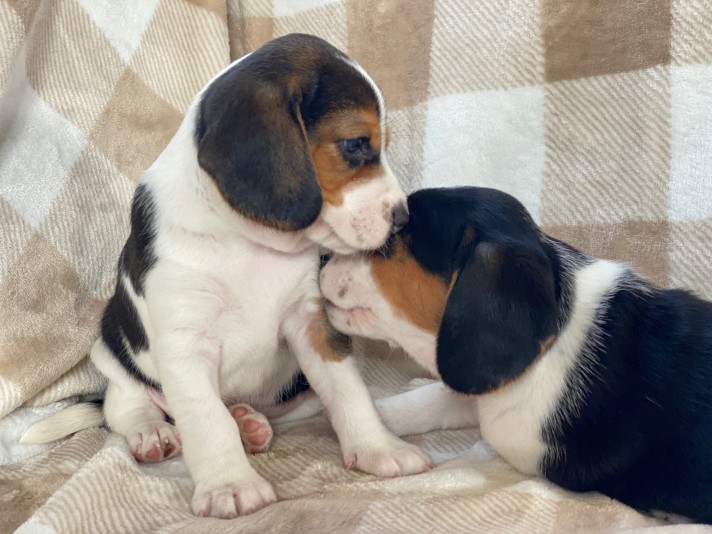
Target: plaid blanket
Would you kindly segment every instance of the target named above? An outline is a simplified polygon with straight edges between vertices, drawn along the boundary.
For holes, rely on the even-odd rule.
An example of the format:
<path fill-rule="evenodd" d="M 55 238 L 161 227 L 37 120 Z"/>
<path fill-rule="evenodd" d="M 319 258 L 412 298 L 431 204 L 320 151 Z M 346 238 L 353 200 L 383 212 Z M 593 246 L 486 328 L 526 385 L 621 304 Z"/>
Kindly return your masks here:
<path fill-rule="evenodd" d="M 275 36 L 297 31 L 320 35 L 358 60 L 382 87 L 389 105 L 390 161 L 408 191 L 422 186 L 472 184 L 498 187 L 520 197 L 546 231 L 595 255 L 628 261 L 660 285 L 686 286 L 712 299 L 712 0 L 703 0 L 197 0 L 0 0 L 0 465 L 0 532 L 100 532 L 191 531 L 437 532 L 573 532 L 655 528 L 662 531 L 708 527 L 671 526 L 596 494 L 576 495 L 514 472 L 483 444 L 476 429 L 435 433 L 409 438 L 427 449 L 440 465 L 428 474 L 387 481 L 343 469 L 335 437 L 322 416 L 277 428 L 273 451 L 253 457 L 254 466 L 275 485 L 280 502 L 255 514 L 228 522 L 193 517 L 188 509 L 192 485 L 180 458 L 154 466 L 136 465 L 122 440 L 101 429 L 86 430 L 50 450 L 16 443 L 26 426 L 82 396 L 99 393 L 105 383 L 85 357 L 96 335 L 99 316 L 112 287 L 115 263 L 128 232 L 128 206 L 134 185 L 174 133 L 192 96 L 226 64 Z M 375 396 L 398 392 L 419 373 L 397 356 L 366 359 L 365 377 Z"/>

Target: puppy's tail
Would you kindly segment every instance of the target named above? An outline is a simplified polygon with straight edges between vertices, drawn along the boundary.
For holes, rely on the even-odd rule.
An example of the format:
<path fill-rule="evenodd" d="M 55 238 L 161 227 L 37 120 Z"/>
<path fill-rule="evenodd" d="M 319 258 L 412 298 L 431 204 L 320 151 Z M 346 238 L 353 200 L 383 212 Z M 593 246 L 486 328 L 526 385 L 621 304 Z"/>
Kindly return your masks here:
<path fill-rule="evenodd" d="M 42 444 L 51 442 L 65 437 L 84 429 L 103 425 L 105 421 L 101 403 L 83 402 L 68 407 L 51 416 L 36 423 L 27 430 L 20 439 L 20 443 L 27 444 Z"/>

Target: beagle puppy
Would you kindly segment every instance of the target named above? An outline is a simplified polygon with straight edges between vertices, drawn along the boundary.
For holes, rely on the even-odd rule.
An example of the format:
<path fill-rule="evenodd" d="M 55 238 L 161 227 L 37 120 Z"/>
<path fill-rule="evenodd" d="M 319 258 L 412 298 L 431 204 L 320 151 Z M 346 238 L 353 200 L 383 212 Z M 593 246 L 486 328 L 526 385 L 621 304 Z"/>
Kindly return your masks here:
<path fill-rule="evenodd" d="M 335 257 L 319 273 L 329 321 L 342 333 L 380 339 L 401 347 L 442 382 L 383 400 L 378 407 L 388 426 L 400 435 L 479 424 L 482 435 L 499 454 L 524 473 L 542 476 L 572 491 L 598 491 L 644 511 L 658 510 L 712 523 L 712 304 L 687 291 L 658 289 L 624 264 L 593 258 L 542 233 L 520 202 L 499 190 L 470 188 L 420 190 L 408 198 L 410 222 L 377 253 Z"/>
<path fill-rule="evenodd" d="M 198 515 L 228 518 L 253 512 L 277 499 L 272 486 L 249 465 L 237 423 L 258 411 L 279 415 L 310 385 L 321 401 L 340 441 L 346 466 L 387 477 L 423 472 L 432 465 L 427 454 L 398 438 L 383 425 L 350 353 L 350 339 L 334 331 L 325 318 L 318 283 L 320 247 L 344 254 L 379 247 L 408 220 L 405 197 L 386 160 L 386 109 L 380 89 L 359 65 L 331 45 L 314 36 L 294 34 L 274 40 L 225 68 L 196 96 L 174 138 L 140 180 L 133 199 L 130 234 L 119 259 L 117 287 L 103 314 L 100 337 L 91 349 L 91 359 L 109 380 L 102 413 L 110 429 L 125 436 L 136 457 L 145 461 L 160 460 L 182 452 L 195 486 L 191 509 Z M 271 437 L 271 429 L 260 428 L 256 449 Z M 259 419 L 241 425 L 243 431 L 254 431 Z M 88 409 L 84 423 L 97 415 Z"/>

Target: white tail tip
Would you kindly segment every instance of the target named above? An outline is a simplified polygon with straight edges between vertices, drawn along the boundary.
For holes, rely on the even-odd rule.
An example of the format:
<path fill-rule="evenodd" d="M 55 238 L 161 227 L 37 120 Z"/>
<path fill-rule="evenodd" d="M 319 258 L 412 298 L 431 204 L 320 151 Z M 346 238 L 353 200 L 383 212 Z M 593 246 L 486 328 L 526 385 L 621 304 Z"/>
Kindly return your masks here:
<path fill-rule="evenodd" d="M 40 444 L 52 442 L 84 429 L 102 425 L 105 421 L 101 406 L 93 403 L 80 403 L 71 406 L 51 416 L 36 423 L 28 429 L 20 439 L 20 443 L 27 444 Z"/>

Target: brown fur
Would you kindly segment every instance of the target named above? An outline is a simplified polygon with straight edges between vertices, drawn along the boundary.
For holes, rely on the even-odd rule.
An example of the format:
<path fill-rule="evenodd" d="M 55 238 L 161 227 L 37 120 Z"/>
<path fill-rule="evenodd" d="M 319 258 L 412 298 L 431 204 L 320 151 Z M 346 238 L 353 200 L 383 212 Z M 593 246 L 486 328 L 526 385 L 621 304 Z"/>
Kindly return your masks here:
<path fill-rule="evenodd" d="M 342 111 L 330 116 L 319 125 L 311 136 L 311 154 L 322 194 L 323 201 L 334 206 L 342 205 L 344 192 L 354 183 L 376 177 L 382 174 L 382 170 L 379 165 L 368 165 L 353 169 L 345 162 L 336 143 L 341 140 L 362 137 L 370 138 L 371 145 L 376 152 L 380 152 L 381 140 L 381 131 L 379 117 L 374 111 L 365 109 L 355 109 Z"/>
<path fill-rule="evenodd" d="M 335 330 L 328 320 L 324 308 L 324 302 L 322 301 L 319 313 L 307 327 L 307 336 L 312 346 L 322 359 L 329 361 L 339 361 L 350 354 L 352 350 L 352 342 L 350 337 Z"/>
<path fill-rule="evenodd" d="M 371 263 L 372 274 L 384 297 L 395 311 L 403 316 L 414 325 L 430 333 L 437 334 L 450 290 L 457 275 L 451 281 L 447 281 L 424 270 L 420 265 L 408 252 L 407 248 L 399 238 L 394 243 L 392 253 L 386 258 L 375 255 Z"/>

